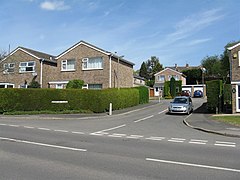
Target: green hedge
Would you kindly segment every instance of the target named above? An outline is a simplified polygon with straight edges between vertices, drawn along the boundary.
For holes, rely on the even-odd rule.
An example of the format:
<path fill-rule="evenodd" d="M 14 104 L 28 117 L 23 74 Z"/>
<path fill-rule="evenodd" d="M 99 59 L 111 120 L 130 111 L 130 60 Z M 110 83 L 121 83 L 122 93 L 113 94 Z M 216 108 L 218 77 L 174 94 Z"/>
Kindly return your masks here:
<path fill-rule="evenodd" d="M 99 113 L 101 112 L 105 112 L 109 110 L 109 103 L 113 103 L 113 110 L 122 109 L 128 107 L 135 106 L 139 104 L 146 103 L 148 102 L 148 91 L 145 90 L 148 88 L 132 88 L 114 89 L 94 90 L 90 90 L 80 89 L 82 90 L 74 89 L 66 89 L 62 90 L 56 89 L 0 89 L 0 112 L 25 111 L 43 111 L 47 110 L 52 111 L 77 110 L 88 110 Z M 68 101 L 68 103 L 56 104 L 51 101 Z"/>
<path fill-rule="evenodd" d="M 173 98 L 170 92 L 170 81 L 165 81 L 164 86 L 164 97 L 167 98 Z M 179 81 L 175 81 L 175 87 L 179 89 L 179 92 L 176 92 L 176 95 L 179 95 L 181 93 L 182 89 L 182 82 L 180 79 Z"/>
<path fill-rule="evenodd" d="M 219 108 L 220 102 L 220 98 L 222 95 L 223 85 L 221 80 L 216 80 L 212 81 L 207 81 L 206 83 L 207 87 L 206 85 L 207 97 L 207 109 L 211 112 L 216 112 L 216 109 Z"/>

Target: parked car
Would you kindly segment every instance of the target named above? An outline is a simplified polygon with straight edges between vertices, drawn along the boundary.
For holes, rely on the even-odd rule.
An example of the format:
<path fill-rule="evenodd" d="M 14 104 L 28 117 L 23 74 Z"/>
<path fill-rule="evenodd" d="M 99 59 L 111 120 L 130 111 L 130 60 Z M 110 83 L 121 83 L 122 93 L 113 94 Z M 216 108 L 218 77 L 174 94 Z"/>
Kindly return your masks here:
<path fill-rule="evenodd" d="M 181 96 L 191 96 L 191 92 L 188 90 L 184 90 L 181 92 Z"/>
<path fill-rule="evenodd" d="M 194 97 L 203 97 L 203 92 L 201 90 L 198 90 L 194 91 Z"/>
<path fill-rule="evenodd" d="M 171 102 L 168 108 L 168 112 L 171 114 L 172 113 L 177 113 L 190 114 L 193 110 L 193 105 L 191 97 L 187 96 L 178 96 L 174 98 L 173 102 Z"/>

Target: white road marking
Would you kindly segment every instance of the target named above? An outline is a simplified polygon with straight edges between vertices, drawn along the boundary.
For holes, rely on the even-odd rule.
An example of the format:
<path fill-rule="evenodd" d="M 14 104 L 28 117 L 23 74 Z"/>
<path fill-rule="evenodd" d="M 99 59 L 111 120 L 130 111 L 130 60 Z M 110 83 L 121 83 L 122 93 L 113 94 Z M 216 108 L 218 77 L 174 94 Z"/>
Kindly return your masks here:
<path fill-rule="evenodd" d="M 166 138 L 164 137 L 152 137 L 152 136 L 148 138 L 145 139 L 150 140 L 160 141 Z"/>
<path fill-rule="evenodd" d="M 66 133 L 70 131 L 62 130 L 53 130 L 56 132 L 65 132 Z"/>
<path fill-rule="evenodd" d="M 90 135 L 98 136 L 102 136 L 105 135 L 97 132 L 95 133 L 90 133 Z"/>
<path fill-rule="evenodd" d="M 186 166 L 197 167 L 209 169 L 213 169 L 217 170 L 228 171 L 240 173 L 240 169 L 236 169 L 228 168 L 213 166 L 198 164 L 187 163 L 174 161 L 162 160 L 158 159 L 146 158 L 147 161 L 150 161 L 163 163 L 172 164 Z"/>
<path fill-rule="evenodd" d="M 166 109 L 162 111 L 157 114 L 161 114 L 167 111 L 169 109 Z"/>
<path fill-rule="evenodd" d="M 86 133 L 73 131 L 70 133 L 77 134 L 84 134 Z"/>
<path fill-rule="evenodd" d="M 98 131 L 94 133 L 101 132 L 109 131 L 121 128 L 125 126 L 126 126 L 126 124 L 122 124 L 124 125 L 121 125 L 111 128 L 99 131 Z"/>
<path fill-rule="evenodd" d="M 205 140 L 202 140 L 192 139 L 188 142 L 191 144 L 198 144 L 203 145 L 207 143 L 209 141 Z"/>
<path fill-rule="evenodd" d="M 236 143 L 230 142 L 216 141 L 217 142 L 213 145 L 218 146 L 220 146 L 225 147 L 223 146 L 228 147 L 236 147 Z"/>
<path fill-rule="evenodd" d="M 114 133 L 110 135 L 107 136 L 112 137 L 123 137 L 127 135 L 125 134 L 120 134 Z"/>
<path fill-rule="evenodd" d="M 14 125 L 10 124 L 7 126 L 14 127 L 19 127 L 19 125 Z"/>
<path fill-rule="evenodd" d="M 136 122 L 134 123 L 140 122 L 153 117 L 155 115 L 152 115 L 138 120 L 133 121 Z"/>
<path fill-rule="evenodd" d="M 185 141 L 187 139 L 177 138 L 172 138 L 167 141 L 172 142 L 179 142 L 180 143 Z"/>
<path fill-rule="evenodd" d="M 135 139 L 142 138 L 144 136 L 138 135 L 129 135 L 131 136 L 126 136 L 126 138 L 130 138 Z"/>
<path fill-rule="evenodd" d="M 22 126 L 25 128 L 34 129 L 36 127 L 28 126 Z"/>
<path fill-rule="evenodd" d="M 55 148 L 68 150 L 77 151 L 88 151 L 85 149 L 73 148 L 71 147 L 61 146 L 49 144 L 35 142 L 22 140 L 9 138 L 1 137 L 0 138 L 1 140 L 5 140 L 14 142 L 21 143 L 36 145 L 41 146 Z"/>
<path fill-rule="evenodd" d="M 2 126 L 6 126 L 8 124 L 0 124 Z"/>
<path fill-rule="evenodd" d="M 46 128 L 38 128 L 36 129 L 43 130 L 50 131 L 50 129 Z"/>

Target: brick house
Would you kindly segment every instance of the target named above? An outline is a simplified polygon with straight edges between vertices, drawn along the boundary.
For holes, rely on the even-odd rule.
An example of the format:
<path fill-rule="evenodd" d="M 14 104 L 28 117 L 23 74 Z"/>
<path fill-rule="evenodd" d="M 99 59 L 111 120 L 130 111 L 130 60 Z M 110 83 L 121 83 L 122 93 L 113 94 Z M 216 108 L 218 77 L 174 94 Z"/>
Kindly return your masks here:
<path fill-rule="evenodd" d="M 80 42 L 74 45 L 59 55 L 55 56 L 49 55 L 44 53 L 21 47 L 16 49 L 0 62 L 0 65 L 3 69 L 0 76 L 0 86 L 2 83 L 2 87 L 26 87 L 33 79 L 40 82 L 42 88 L 65 88 L 69 80 L 80 79 L 85 82 L 84 88 L 91 89 L 113 88 L 128 87 L 133 87 L 133 66 L 134 64 L 112 53 L 99 48 L 81 40 Z"/>
<path fill-rule="evenodd" d="M 155 76 L 154 93 L 155 96 L 159 96 L 160 91 L 161 92 L 163 92 L 164 88 L 164 85 L 165 81 L 170 81 L 173 76 L 177 82 L 178 81 L 181 80 L 182 81 L 182 85 L 186 85 L 186 76 L 182 73 L 177 71 L 170 68 L 165 68 L 165 69 L 159 72 L 154 75 Z"/>
<path fill-rule="evenodd" d="M 233 46 L 228 48 L 229 52 L 230 70 L 230 77 L 232 88 L 232 113 L 240 113 L 240 43 L 237 44 Z"/>
<path fill-rule="evenodd" d="M 42 87 L 47 87 L 47 83 L 50 79 L 50 76 L 48 75 L 49 69 L 56 68 L 57 63 L 54 59 L 54 56 L 44 53 L 29 49 L 23 47 L 19 47 L 14 50 L 6 57 L 0 61 L 0 88 L 27 88 L 27 87 L 32 80 L 34 80 L 40 83 Z"/>

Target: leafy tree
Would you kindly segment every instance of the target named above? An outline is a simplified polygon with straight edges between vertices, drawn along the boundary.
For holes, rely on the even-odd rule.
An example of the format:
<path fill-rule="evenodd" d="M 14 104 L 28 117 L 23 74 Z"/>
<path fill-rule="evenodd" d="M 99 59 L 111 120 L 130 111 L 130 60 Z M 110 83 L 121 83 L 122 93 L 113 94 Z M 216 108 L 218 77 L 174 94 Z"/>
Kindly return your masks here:
<path fill-rule="evenodd" d="M 206 70 L 206 79 L 211 80 L 216 79 L 220 79 L 221 75 L 221 66 L 220 57 L 216 55 L 214 56 L 208 56 L 203 59 L 201 65 L 202 63 L 202 65 Z"/>
<path fill-rule="evenodd" d="M 185 76 L 186 74 L 186 83 L 189 84 L 199 84 L 197 83 L 201 82 L 202 78 L 202 70 L 200 69 L 188 69 L 190 70 L 185 70 L 182 72 Z"/>
<path fill-rule="evenodd" d="M 170 93 L 172 97 L 175 97 L 176 95 L 176 86 L 175 79 L 173 76 L 170 80 Z"/>
<path fill-rule="evenodd" d="M 146 79 L 148 79 L 148 75 L 146 63 L 144 61 L 141 65 L 141 67 L 139 72 L 139 76 L 144 77 Z"/>
<path fill-rule="evenodd" d="M 83 84 L 84 86 L 84 81 L 83 80 L 79 80 L 75 79 L 76 80 L 70 80 L 67 85 L 66 88 L 69 89 L 82 89 Z"/>
<path fill-rule="evenodd" d="M 163 70 L 162 64 L 160 64 L 159 60 L 160 59 L 155 56 L 151 56 L 151 58 L 150 59 L 146 61 L 146 65 L 148 74 L 148 78 L 152 80 L 154 80 L 155 76 L 154 78 L 154 74 L 162 70 Z"/>

